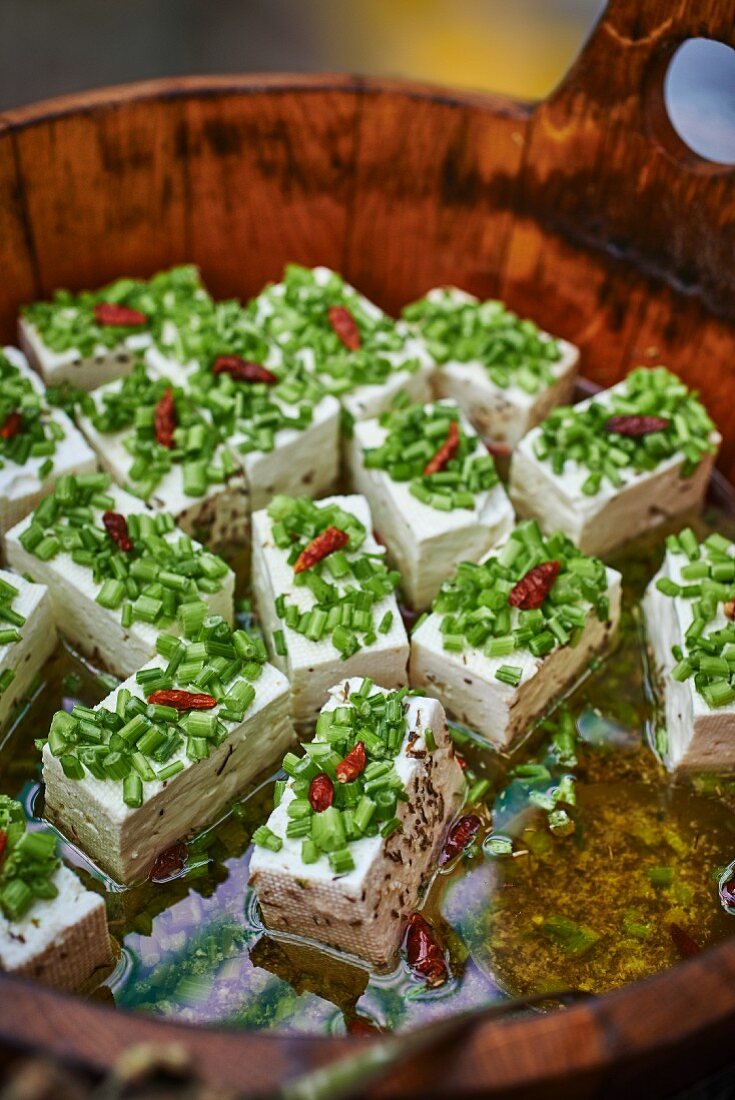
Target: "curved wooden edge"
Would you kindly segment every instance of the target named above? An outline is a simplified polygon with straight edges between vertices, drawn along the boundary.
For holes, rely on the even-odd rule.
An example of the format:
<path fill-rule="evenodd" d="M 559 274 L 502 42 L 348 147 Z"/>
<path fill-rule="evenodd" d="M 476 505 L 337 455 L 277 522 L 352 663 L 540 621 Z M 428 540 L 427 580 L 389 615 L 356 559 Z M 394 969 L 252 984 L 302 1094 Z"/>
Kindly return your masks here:
<path fill-rule="evenodd" d="M 525 1016 L 478 1026 L 451 1048 L 452 1058 L 442 1049 L 400 1069 L 369 1093 L 377 1097 L 416 1098 L 436 1095 L 471 1096 L 481 1090 L 484 1096 L 499 1096 L 512 1087 L 530 1095 L 543 1087 L 548 1098 L 554 1081 L 567 1088 L 570 1080 L 585 1081 L 589 1087 L 604 1080 L 608 1090 L 629 1081 L 632 1095 L 658 1096 L 685 1085 L 682 1054 L 697 1041 L 700 1045 L 688 1064 L 692 1079 L 705 1068 L 716 1070 L 732 1059 L 732 1044 L 723 1041 L 735 1028 L 735 944 L 726 944 L 649 979 L 591 1001 L 546 1015 Z M 210 1086 L 235 1089 L 245 1097 L 276 1088 L 305 1072 L 322 1067 L 376 1041 L 370 1038 L 258 1034 L 164 1020 L 77 998 L 6 974 L 0 978 L 0 1043 L 16 1049 L 41 1050 L 63 1062 L 97 1073 L 108 1072 L 126 1049 L 135 1044 L 180 1045 L 189 1053 L 194 1071 Z M 247 1084 L 243 1086 L 243 1065 L 247 1065 Z M 708 1032 L 709 1042 L 701 1046 L 703 1033 Z"/>
<path fill-rule="evenodd" d="M 536 104 L 485 91 L 469 89 L 450 89 L 439 84 L 345 73 L 259 73 L 253 74 L 210 75 L 163 78 L 104 87 L 53 98 L 0 112 L 0 124 L 12 130 L 52 122 L 70 115 L 117 109 L 124 104 L 182 99 L 281 93 L 337 92 L 370 95 L 390 94 L 458 107 L 469 106 L 480 107 L 507 117 L 527 118 Z"/>

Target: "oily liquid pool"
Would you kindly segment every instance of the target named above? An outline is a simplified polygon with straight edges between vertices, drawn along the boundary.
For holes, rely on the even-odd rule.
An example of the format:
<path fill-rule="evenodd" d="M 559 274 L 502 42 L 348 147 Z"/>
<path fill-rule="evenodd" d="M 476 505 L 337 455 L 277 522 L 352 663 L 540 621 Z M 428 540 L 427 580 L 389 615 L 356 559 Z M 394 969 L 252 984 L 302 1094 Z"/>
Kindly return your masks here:
<path fill-rule="evenodd" d="M 560 708 L 509 758 L 501 758 L 460 729 L 458 736 L 470 776 L 490 782 L 480 811 L 485 821 L 470 851 L 437 876 L 424 908 L 450 954 L 452 979 L 443 987 L 427 991 L 401 961 L 390 974 L 371 974 L 359 965 L 304 943 L 272 939 L 263 929 L 248 885 L 249 837 L 272 805 L 272 781 L 265 782 L 216 825 L 189 843 L 184 866 L 172 865 L 169 880 L 123 889 L 111 883 L 70 845 L 63 843 L 64 856 L 81 868 L 86 883 L 106 895 L 111 931 L 121 948 L 116 968 L 90 995 L 151 1014 L 195 1022 L 305 1033 L 341 1033 L 358 1025 L 401 1030 L 433 1017 L 512 996 L 572 989 L 601 992 L 675 964 L 682 957 L 670 930 L 674 924 L 703 948 L 735 933 L 735 920 L 719 906 L 717 875 L 735 859 L 735 783 L 713 778 L 674 786 L 653 752 L 658 715 L 648 679 L 638 602 L 660 561 L 665 534 L 659 533 L 636 542 L 610 563 L 623 571 L 625 600 L 620 638 L 614 653 L 594 667 L 565 703 L 578 737 L 571 752 L 554 750 L 554 734 L 564 722 Z M 61 646 L 44 671 L 44 684 L 4 745 L 0 770 L 0 791 L 21 798 L 31 818 L 43 814 L 35 738 L 45 734 L 54 710 L 77 699 L 91 705 L 105 696 L 111 685 Z M 549 827 L 549 793 L 562 781 L 577 800 L 566 808 L 569 820 L 553 833 Z M 697 524 L 702 534 L 715 528 L 733 538 L 735 522 L 711 508 Z"/>

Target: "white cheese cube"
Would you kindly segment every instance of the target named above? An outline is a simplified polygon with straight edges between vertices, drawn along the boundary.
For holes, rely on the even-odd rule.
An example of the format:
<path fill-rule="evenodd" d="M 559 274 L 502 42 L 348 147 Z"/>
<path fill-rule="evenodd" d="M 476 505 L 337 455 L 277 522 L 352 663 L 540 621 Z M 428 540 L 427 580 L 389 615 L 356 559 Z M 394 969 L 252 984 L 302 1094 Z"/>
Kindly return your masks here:
<path fill-rule="evenodd" d="M 24 463 L 20 464 L 5 458 L 0 470 L 0 538 L 12 526 L 34 509 L 43 497 L 52 490 L 58 478 L 64 474 L 92 472 L 96 467 L 96 456 L 76 427 L 62 410 L 49 408 L 43 412 L 43 420 L 47 423 L 52 421 L 63 431 L 63 438 L 56 441 L 54 455 L 30 455 Z M 29 367 L 24 355 L 15 348 L 7 347 L 0 351 L 23 378 L 28 379 L 36 392 L 43 398 L 43 388 L 38 377 Z M 52 465 L 51 470 L 43 476 L 41 470 L 50 458 Z"/>
<path fill-rule="evenodd" d="M 439 510 L 419 500 L 410 492 L 410 481 L 394 481 L 386 470 L 365 467 L 364 452 L 380 447 L 388 436 L 388 429 L 375 419 L 356 424 L 349 450 L 349 466 L 354 488 L 367 498 L 375 521 L 376 531 L 386 546 L 392 563 L 401 575 L 401 587 L 412 608 L 422 610 L 429 606 L 441 584 L 460 560 L 477 560 L 510 532 L 514 522 L 514 512 L 503 486 L 499 483 L 487 490 L 476 493 L 473 508 L 455 508 L 450 511 Z M 462 434 L 477 438 L 466 420 L 460 416 Z M 485 449 L 478 440 L 473 454 L 486 455 Z"/>
<path fill-rule="evenodd" d="M 479 734 L 501 751 L 509 749 L 539 716 L 557 701 L 567 688 L 583 675 L 592 655 L 606 652 L 612 642 L 619 624 L 621 593 L 621 575 L 614 570 L 606 568 L 609 614 L 606 621 L 601 621 L 590 604 L 583 604 L 587 609 L 586 619 L 575 645 L 557 645 L 546 655 L 537 657 L 527 648 L 515 649 L 509 656 L 490 657 L 481 649 L 466 643 L 462 652 L 451 652 L 444 648 L 441 626 L 444 616 L 434 611 L 414 632 L 411 641 L 410 683 L 413 687 L 439 699 L 451 717 Z M 522 672 L 517 686 L 498 680 L 496 675 L 502 666 L 510 666 Z M 517 623 L 517 611 L 512 620 Z"/>
<path fill-rule="evenodd" d="M 58 628 L 80 652 L 123 679 L 137 671 L 155 653 L 156 639 L 162 628 L 135 620 L 129 628 L 122 627 L 121 609 L 107 609 L 96 601 L 101 586 L 93 580 L 93 569 L 74 562 L 71 553 L 61 550 L 49 560 L 43 561 L 24 548 L 21 538 L 34 518 L 29 516 L 9 532 L 6 539 L 8 562 L 18 571 L 31 576 L 47 585 L 53 602 L 53 614 Z M 221 580 L 221 587 L 214 593 L 200 592 L 200 597 L 207 605 L 211 614 L 221 615 L 230 625 L 233 620 L 234 574 L 229 570 Z M 105 492 L 114 499 L 113 510 L 127 517 L 147 512 L 143 502 L 112 484 Z M 162 536 L 169 543 L 175 543 L 183 533 L 179 528 Z M 95 524 L 101 526 L 101 510 L 93 509 Z M 178 624 L 173 623 L 169 629 L 176 633 Z"/>
<path fill-rule="evenodd" d="M 314 863 L 305 864 L 301 857 L 301 840 L 287 837 L 288 807 L 295 795 L 288 784 L 267 825 L 283 842 L 279 852 L 256 846 L 250 862 L 250 880 L 255 889 L 267 929 L 312 940 L 360 958 L 379 968 L 392 964 L 405 930 L 405 919 L 417 906 L 423 889 L 433 873 L 447 828 L 462 803 L 466 783 L 454 753 L 442 706 L 430 698 L 408 697 L 406 701 L 407 736 L 394 762 L 409 800 L 397 802 L 396 814 L 402 826 L 386 838 L 379 835 L 358 839 L 348 846 L 355 865 L 352 871 L 337 876 L 323 853 Z M 332 688 L 324 710 L 332 710 L 347 703 L 350 691 L 358 691 L 362 680 L 352 678 Z M 437 746 L 430 751 L 424 737 L 427 730 L 432 731 Z"/>
<path fill-rule="evenodd" d="M 249 530 L 249 501 L 244 476 L 238 473 L 232 475 L 223 483 L 210 483 L 202 496 L 192 497 L 185 492 L 182 464 L 175 462 L 162 477 L 146 501 L 153 509 L 170 513 L 183 531 L 201 539 L 215 552 L 241 548 L 247 541 Z M 81 429 L 96 452 L 100 463 L 121 486 L 135 490 L 129 475 L 135 459 L 125 445 L 132 433 L 127 429 L 115 432 L 100 432 L 89 417 L 83 416 L 79 421 Z M 213 455 L 213 464 L 220 465 L 226 447 L 219 445 Z M 95 400 L 100 404 L 104 394 L 120 384 L 112 383 L 110 387 L 105 387 L 95 392 Z"/>
<path fill-rule="evenodd" d="M 244 471 L 252 511 L 265 508 L 277 494 L 318 498 L 335 489 L 339 475 L 339 455 L 340 407 L 335 398 L 327 396 L 315 406 L 311 425 L 302 430 L 287 429 L 277 432 L 274 449 L 268 452 L 256 451 L 242 453 L 237 449 L 242 437 L 235 433 L 228 442 Z"/>
<path fill-rule="evenodd" d="M 461 361 L 452 359 L 437 365 L 433 375 L 435 396 L 456 400 L 483 440 L 513 448 L 528 431 L 543 420 L 551 409 L 572 399 L 579 359 L 579 349 L 567 341 L 540 331 L 540 338 L 545 341 L 555 340 L 560 352 L 559 358 L 548 365 L 554 381 L 530 393 L 511 379 L 507 386 L 502 386 L 493 381 L 485 364 L 478 360 Z M 478 299 L 456 288 L 434 288 L 426 297 L 430 301 L 480 304 Z M 496 365 L 503 366 L 501 357 Z"/>
<path fill-rule="evenodd" d="M 84 888 L 75 874 L 65 866 L 60 866 L 51 880 L 59 892 L 54 899 L 37 901 L 19 921 L 9 921 L 0 913 L 0 970 L 31 978 L 67 991 L 76 991 L 86 984 L 97 969 L 109 966 L 113 961 L 107 926 L 105 902 L 101 896 Z"/>
<path fill-rule="evenodd" d="M 35 325 L 23 318 L 19 319 L 19 342 L 28 358 L 47 386 L 55 386 L 67 382 L 83 390 L 92 390 L 106 383 L 130 373 L 138 355 L 151 342 L 149 333 L 137 333 L 126 337 L 112 348 L 99 344 L 91 355 L 82 355 L 75 347 L 58 353 L 45 344 Z"/>
<path fill-rule="evenodd" d="M 265 509 L 253 514 L 252 549 L 252 567 L 253 587 L 260 620 L 272 660 L 290 679 L 293 720 L 299 728 L 309 727 L 327 698 L 328 690 L 339 676 L 370 676 L 385 687 L 396 688 L 407 683 L 408 641 L 395 597 L 392 593 L 376 603 L 372 613 L 378 639 L 344 660 L 327 634 L 319 641 L 313 641 L 288 627 L 278 616 L 274 601 L 282 595 L 303 612 L 313 609 L 317 602 L 309 588 L 295 585 L 294 567 L 287 562 L 288 553 L 275 544 L 272 534 L 273 522 Z M 385 553 L 372 536 L 372 522 L 368 502 L 361 495 L 329 497 L 318 502 L 319 507 L 335 504 L 356 517 L 366 529 L 367 535 L 359 553 L 380 554 Z M 283 632 L 287 652 L 284 656 L 277 652 L 273 637 L 279 629 Z M 339 580 L 330 579 L 340 590 L 355 582 L 353 576 L 349 575 Z M 392 617 L 390 628 L 383 634 L 376 630 L 388 612 Z"/>
<path fill-rule="evenodd" d="M 19 592 L 10 602 L 11 609 L 25 618 L 24 624 L 16 628 L 21 636 L 20 640 L 0 645 L 0 675 L 9 679 L 9 683 L 0 693 L 0 731 L 4 730 L 11 722 L 20 703 L 25 699 L 35 677 L 55 647 L 56 639 L 50 596 L 45 586 L 28 582 L 22 577 L 0 569 L 0 584 L 10 585 Z M 3 622 L 0 626 L 5 629 L 12 628 L 11 623 Z"/>
<path fill-rule="evenodd" d="M 294 737 L 288 713 L 288 682 L 279 671 L 266 663 L 254 685 L 257 694 L 241 722 L 227 721 L 228 735 L 206 758 L 192 763 L 183 744 L 167 763 L 181 762 L 184 768 L 170 779 L 143 782 L 143 804 L 133 809 L 124 803 L 122 782 L 109 779 L 98 779 L 85 770 L 84 779 L 69 779 L 47 744 L 43 750 L 43 774 L 46 815 L 63 833 L 79 846 L 118 883 L 128 884 L 140 881 L 148 872 L 159 853 L 211 823 L 260 775 L 280 759 Z M 114 710 L 118 692 L 124 687 L 137 697 L 145 698 L 144 691 L 133 676 L 115 690 L 98 706 Z M 165 667 L 167 662 L 157 656 L 145 668 Z M 218 714 L 219 707 L 207 713 Z"/>
<path fill-rule="evenodd" d="M 735 770 L 735 701 L 712 708 L 696 688 L 694 675 L 680 682 L 672 677 L 672 671 L 677 664 L 672 652 L 672 646 L 677 645 L 687 654 L 686 633 L 693 620 L 696 600 L 679 595 L 669 596 L 658 590 L 657 582 L 663 578 L 685 588 L 698 582 L 682 577 L 682 569 L 690 563 L 686 555 L 667 550 L 662 566 L 647 588 L 643 602 L 648 642 L 654 674 L 665 709 L 667 742 L 666 761 L 668 767 L 678 772 L 717 772 L 728 773 Z M 724 613 L 722 604 L 718 604 L 716 616 L 707 625 L 703 633 L 705 637 L 732 625 Z"/>
<path fill-rule="evenodd" d="M 364 325 L 363 344 L 373 359 L 386 361 L 392 368 L 381 381 L 356 383 L 350 388 L 345 388 L 340 377 L 331 372 L 323 354 L 308 343 L 307 338 L 283 325 L 275 326 L 272 321 L 281 315 L 290 316 L 301 308 L 288 285 L 289 271 L 284 282 L 267 287 L 251 304 L 252 315 L 256 323 L 263 327 L 269 338 L 292 352 L 300 362 L 338 396 L 348 417 L 357 421 L 376 417 L 388 410 L 399 393 L 405 393 L 411 401 L 424 402 L 430 399 L 433 363 L 422 341 L 415 337 L 407 325 L 392 320 L 377 306 L 330 269 L 319 266 L 310 271 L 313 286 L 296 293 L 295 297 L 304 297 L 303 320 L 308 320 L 315 304 L 307 305 L 309 298 L 319 299 L 321 289 L 324 295 L 317 308 L 325 314 L 330 304 L 345 304 Z M 401 347 L 391 347 L 383 336 L 373 333 L 370 326 L 381 321 L 391 324 L 391 337 L 397 337 Z M 335 295 L 331 295 L 328 287 L 331 282 L 335 288 Z"/>

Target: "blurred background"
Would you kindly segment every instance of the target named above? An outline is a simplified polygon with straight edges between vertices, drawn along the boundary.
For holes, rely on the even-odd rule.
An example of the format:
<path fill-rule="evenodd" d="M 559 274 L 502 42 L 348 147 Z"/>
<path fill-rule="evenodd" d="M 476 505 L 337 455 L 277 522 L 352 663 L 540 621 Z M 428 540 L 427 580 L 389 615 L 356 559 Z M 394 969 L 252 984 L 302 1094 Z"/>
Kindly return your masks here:
<path fill-rule="evenodd" d="M 100 86 L 157 77 L 193 74 L 326 71 L 407 77 L 461 87 L 492 90 L 519 98 L 534 99 L 545 96 L 561 78 L 592 29 L 605 0 L 164 0 L 0 0 L 0 111 L 53 96 Z M 720 43 L 695 38 L 678 51 L 667 73 L 664 90 L 672 124 L 686 143 L 699 154 L 727 166 L 735 163 L 735 51 Z"/>
<path fill-rule="evenodd" d="M 338 71 L 405 76 L 508 93 L 532 99 L 544 95 L 561 76 L 585 38 L 603 4 L 599 0 L 412 0 L 101 0 L 0 0 L 0 109 L 100 85 L 178 74 L 273 71 Z"/>

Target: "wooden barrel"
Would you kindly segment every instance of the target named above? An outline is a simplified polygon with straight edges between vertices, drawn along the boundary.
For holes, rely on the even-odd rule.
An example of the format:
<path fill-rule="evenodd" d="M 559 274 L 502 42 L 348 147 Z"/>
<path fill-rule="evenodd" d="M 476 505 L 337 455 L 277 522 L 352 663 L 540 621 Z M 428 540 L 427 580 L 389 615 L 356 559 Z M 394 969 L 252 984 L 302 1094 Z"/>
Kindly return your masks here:
<path fill-rule="evenodd" d="M 0 120 L 0 327 L 5 340 L 13 340 L 18 306 L 62 287 L 93 287 L 122 274 L 145 276 L 174 263 L 195 261 L 216 296 L 250 296 L 289 262 L 330 265 L 391 312 L 439 283 L 452 282 L 482 296 L 496 296 L 582 347 L 582 373 L 607 386 L 636 364 L 666 364 L 699 389 L 723 434 L 722 469 L 735 477 L 735 263 L 735 173 L 693 155 L 672 130 L 663 102 L 663 76 L 670 57 L 683 39 L 704 35 L 735 45 L 735 22 L 731 0 L 612 0 L 570 73 L 550 98 L 536 106 L 407 82 L 335 76 L 274 76 L 174 79 L 94 92 L 4 113 Z M 399 1097 L 542 1096 L 665 1095 L 732 1058 L 735 1023 L 735 940 L 645 982 L 557 1013 L 477 1026 L 447 1054 L 411 1062 L 372 1094 Z M 9 978 L 0 980 L 0 1043 L 105 1071 L 131 1042 L 182 1042 L 207 1082 L 253 1095 L 371 1041 L 366 1039 L 299 1038 L 199 1029 L 128 1014 Z"/>

